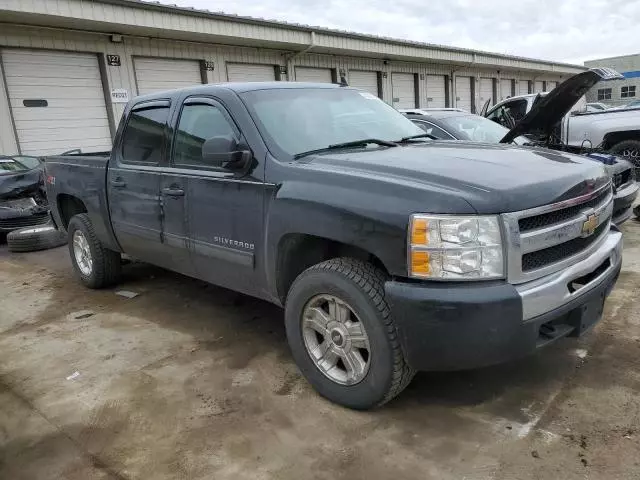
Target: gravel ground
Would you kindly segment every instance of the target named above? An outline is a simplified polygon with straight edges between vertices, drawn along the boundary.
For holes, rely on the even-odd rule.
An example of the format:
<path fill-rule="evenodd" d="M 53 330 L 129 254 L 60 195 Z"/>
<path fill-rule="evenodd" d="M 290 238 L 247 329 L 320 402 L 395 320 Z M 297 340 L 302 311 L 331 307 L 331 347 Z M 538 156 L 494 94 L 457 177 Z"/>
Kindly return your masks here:
<path fill-rule="evenodd" d="M 399 398 L 376 412 L 355 412 L 333 405 L 317 396 L 300 376 L 287 349 L 281 310 L 269 304 L 143 264 L 127 265 L 125 281 L 114 290 L 90 291 L 73 279 L 66 247 L 32 254 L 11 254 L 0 246 L 0 478 L 5 479 L 296 479 L 476 479 L 640 479 L 640 304 L 635 298 L 640 290 L 640 222 L 630 221 L 624 227 L 625 255 L 622 275 L 606 306 L 604 320 L 586 337 L 566 340 L 520 362 L 474 371 L 420 374 Z M 120 288 L 140 294 L 133 299 L 114 294 Z"/>

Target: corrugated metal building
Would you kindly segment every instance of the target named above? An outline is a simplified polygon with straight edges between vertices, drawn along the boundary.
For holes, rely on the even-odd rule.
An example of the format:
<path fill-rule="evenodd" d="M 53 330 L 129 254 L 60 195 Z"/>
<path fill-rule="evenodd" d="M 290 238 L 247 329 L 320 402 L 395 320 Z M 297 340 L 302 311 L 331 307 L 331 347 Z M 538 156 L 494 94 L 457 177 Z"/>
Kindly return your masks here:
<path fill-rule="evenodd" d="M 612 81 L 600 82 L 593 87 L 587 94 L 587 100 L 591 102 L 601 102 L 613 106 L 624 105 L 632 101 L 640 99 L 640 54 L 629 55 L 586 61 L 584 66 L 591 67 L 607 67 L 612 68 L 624 75 L 625 79 Z"/>
<path fill-rule="evenodd" d="M 350 84 L 368 91 L 399 108 L 456 106 L 475 111 L 488 99 L 494 102 L 512 95 L 550 89 L 567 77 L 584 69 L 578 66 L 359 34 L 131 0 L 0 0 L 0 153 L 46 154 L 57 153 L 73 148 L 94 151 L 108 148 L 127 99 L 139 94 L 200 83 L 261 80 L 335 82 L 344 77 Z"/>

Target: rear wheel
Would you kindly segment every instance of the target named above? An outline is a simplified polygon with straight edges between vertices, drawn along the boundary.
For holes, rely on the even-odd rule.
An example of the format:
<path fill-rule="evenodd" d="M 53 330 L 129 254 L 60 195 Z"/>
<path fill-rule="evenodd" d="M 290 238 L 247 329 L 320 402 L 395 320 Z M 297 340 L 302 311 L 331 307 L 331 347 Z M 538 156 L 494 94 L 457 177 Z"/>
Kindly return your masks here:
<path fill-rule="evenodd" d="M 119 281 L 121 270 L 121 254 L 104 247 L 95 234 L 92 224 L 87 214 L 81 214 L 73 216 L 68 227 L 69 250 L 74 270 L 79 279 L 89 288 L 100 288 L 112 285 Z"/>
<path fill-rule="evenodd" d="M 384 404 L 402 391 L 413 377 L 414 372 L 406 363 L 401 349 L 395 325 L 384 297 L 384 274 L 372 265 L 355 259 L 340 258 L 326 261 L 309 268 L 296 279 L 287 298 L 285 316 L 287 335 L 294 359 L 306 378 L 321 395 L 339 404 L 356 409 L 368 409 Z"/>

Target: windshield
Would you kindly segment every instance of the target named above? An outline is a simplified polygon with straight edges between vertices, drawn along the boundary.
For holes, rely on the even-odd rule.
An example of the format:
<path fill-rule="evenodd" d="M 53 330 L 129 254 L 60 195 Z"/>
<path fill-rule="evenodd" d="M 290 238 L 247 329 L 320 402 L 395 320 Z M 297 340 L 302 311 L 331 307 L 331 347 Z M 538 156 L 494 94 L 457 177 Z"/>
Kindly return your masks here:
<path fill-rule="evenodd" d="M 13 172 L 24 171 L 29 169 L 24 165 L 11 158 L 0 158 L 0 175 L 1 175 Z"/>
<path fill-rule="evenodd" d="M 490 143 L 498 143 L 510 130 L 486 118 L 475 115 L 462 115 L 460 116 L 449 116 L 438 119 L 439 121 L 457 132 L 467 140 Z"/>
<path fill-rule="evenodd" d="M 376 139 L 384 141 L 396 141 L 402 138 L 425 133 L 421 129 L 394 109 L 370 93 L 348 88 L 325 89 L 321 88 L 297 88 L 249 91 L 241 95 L 256 123 L 271 152 L 277 154 L 294 155 L 338 144 L 366 139 Z"/>
<path fill-rule="evenodd" d="M 38 158 L 38 157 L 19 155 L 21 156 L 17 156 L 13 157 L 15 160 L 25 166 L 26 168 L 31 169 L 38 167 L 42 164 Z"/>

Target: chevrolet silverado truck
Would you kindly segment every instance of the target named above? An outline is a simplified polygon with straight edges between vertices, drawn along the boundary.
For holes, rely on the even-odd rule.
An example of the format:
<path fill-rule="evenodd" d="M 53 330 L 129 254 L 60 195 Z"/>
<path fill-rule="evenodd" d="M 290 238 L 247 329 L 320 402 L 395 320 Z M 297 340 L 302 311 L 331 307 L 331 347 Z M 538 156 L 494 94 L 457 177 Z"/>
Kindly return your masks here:
<path fill-rule="evenodd" d="M 562 338 L 581 336 L 602 318 L 603 305 L 618 276 L 622 257 L 622 235 L 611 223 L 613 187 L 601 164 L 566 153 L 508 145 L 437 141 L 397 111 L 369 93 L 338 85 L 277 82 L 207 85 L 137 97 L 127 105 L 109 154 L 51 156 L 45 161 L 47 191 L 55 224 L 68 233 L 71 262 L 77 276 L 87 287 L 100 288 L 118 282 L 122 254 L 283 306 L 285 327 L 293 358 L 306 378 L 320 394 L 344 406 L 363 410 L 381 405 L 400 393 L 418 370 L 451 370 L 475 368 L 507 361 L 532 353 Z"/>

